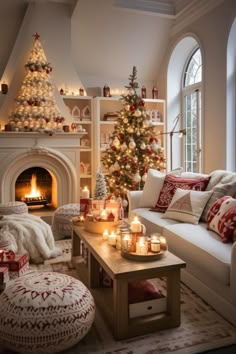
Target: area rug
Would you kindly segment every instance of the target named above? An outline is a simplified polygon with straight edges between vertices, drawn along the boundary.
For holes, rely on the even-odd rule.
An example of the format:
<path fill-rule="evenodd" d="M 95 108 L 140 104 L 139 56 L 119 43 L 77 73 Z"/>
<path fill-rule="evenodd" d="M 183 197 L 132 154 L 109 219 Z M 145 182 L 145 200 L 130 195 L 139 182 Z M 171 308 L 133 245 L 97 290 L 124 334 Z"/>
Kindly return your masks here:
<path fill-rule="evenodd" d="M 115 341 L 112 336 L 110 329 L 106 324 L 97 307 L 95 321 L 90 331 L 83 340 L 73 347 L 62 352 L 64 354 L 167 354 L 171 353 L 176 354 L 193 354 L 200 353 L 217 348 L 228 346 L 236 343 L 236 328 L 219 315 L 206 303 L 186 286 L 181 282 L 181 325 L 177 328 L 159 331 L 146 335 L 140 336 L 127 340 Z M 78 278 L 78 275 L 71 262 L 71 240 L 63 240 L 55 242 L 63 251 L 62 255 L 52 260 L 47 261 L 43 264 L 37 265 L 32 265 L 30 271 L 54 271 L 64 273 Z M 13 352 L 4 350 L 0 349 L 0 354 L 12 354 Z M 165 286 L 161 283 L 160 286 Z"/>

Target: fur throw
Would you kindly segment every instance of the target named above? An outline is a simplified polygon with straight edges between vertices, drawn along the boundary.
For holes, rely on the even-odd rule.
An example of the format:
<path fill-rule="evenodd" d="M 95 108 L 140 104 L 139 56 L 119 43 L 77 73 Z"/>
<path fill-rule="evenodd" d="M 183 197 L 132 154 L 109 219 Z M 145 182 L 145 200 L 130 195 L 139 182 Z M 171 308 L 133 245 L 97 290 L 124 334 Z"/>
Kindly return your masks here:
<path fill-rule="evenodd" d="M 28 253 L 31 262 L 38 263 L 42 263 L 45 259 L 55 258 L 63 252 L 59 248 L 55 247 L 55 242 L 51 228 L 47 223 L 43 221 L 40 217 L 29 214 L 12 214 L 10 215 L 4 215 L 0 220 L 0 229 L 2 229 L 0 235 L 0 246 L 2 240 L 4 243 L 4 239 L 6 231 L 14 237 L 17 247 L 16 253 L 21 254 Z"/>

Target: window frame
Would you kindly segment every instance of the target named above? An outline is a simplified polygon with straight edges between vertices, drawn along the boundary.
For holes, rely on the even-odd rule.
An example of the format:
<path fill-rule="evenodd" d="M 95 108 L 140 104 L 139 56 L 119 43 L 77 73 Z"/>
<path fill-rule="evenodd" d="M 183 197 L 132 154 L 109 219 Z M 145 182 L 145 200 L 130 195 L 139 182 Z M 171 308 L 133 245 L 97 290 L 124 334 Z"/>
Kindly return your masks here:
<path fill-rule="evenodd" d="M 197 50 L 199 50 L 202 58 L 201 50 L 199 46 L 196 46 L 191 52 L 186 61 L 183 72 L 182 76 L 181 101 L 181 113 L 182 111 L 181 118 L 182 116 L 181 123 L 183 129 L 186 129 L 185 113 L 186 113 L 185 105 L 185 101 L 186 97 L 195 93 L 198 93 L 197 97 L 196 108 L 198 118 L 197 120 L 196 153 L 196 171 L 187 171 L 190 172 L 195 172 L 199 173 L 202 172 L 203 163 L 202 148 L 202 85 L 203 87 L 202 79 L 203 73 L 201 68 L 201 80 L 195 83 L 185 86 L 186 77 L 188 68 L 193 57 Z M 186 169 L 186 152 L 185 154 L 186 146 L 186 135 L 181 144 L 181 157 L 182 163 Z M 201 66 L 202 68 L 202 59 L 201 61 Z"/>

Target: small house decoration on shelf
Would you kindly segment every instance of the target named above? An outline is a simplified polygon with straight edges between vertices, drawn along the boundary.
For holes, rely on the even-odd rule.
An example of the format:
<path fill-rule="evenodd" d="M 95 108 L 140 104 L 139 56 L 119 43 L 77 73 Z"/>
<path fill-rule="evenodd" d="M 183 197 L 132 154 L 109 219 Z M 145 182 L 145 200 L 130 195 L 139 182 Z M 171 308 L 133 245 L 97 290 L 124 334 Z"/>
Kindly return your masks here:
<path fill-rule="evenodd" d="M 90 108 L 87 104 L 82 110 L 81 119 L 83 121 L 87 121 L 89 120 L 90 122 L 91 118 L 91 113 Z"/>
<path fill-rule="evenodd" d="M 80 117 L 80 110 L 78 106 L 74 106 L 72 110 L 71 109 L 71 114 L 73 118 L 74 119 L 78 120 Z"/>

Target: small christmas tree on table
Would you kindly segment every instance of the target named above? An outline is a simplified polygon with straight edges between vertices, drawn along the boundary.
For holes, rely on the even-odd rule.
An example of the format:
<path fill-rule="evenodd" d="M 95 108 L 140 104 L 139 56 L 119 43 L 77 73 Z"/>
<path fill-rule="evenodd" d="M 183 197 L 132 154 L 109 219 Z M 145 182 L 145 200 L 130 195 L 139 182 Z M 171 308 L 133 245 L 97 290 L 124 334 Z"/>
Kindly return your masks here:
<path fill-rule="evenodd" d="M 10 124 L 13 130 L 27 131 L 50 130 L 52 129 L 61 130 L 64 119 L 58 110 L 53 93 L 54 89 L 50 75 L 52 68 L 50 64 L 47 60 L 43 49 L 39 39 L 41 37 L 36 32 L 34 43 L 28 60 L 25 66 L 27 72 L 24 79 L 17 99 L 16 100 L 16 107 L 10 116 Z"/>
<path fill-rule="evenodd" d="M 138 88 L 136 67 L 134 67 L 129 79 L 128 91 L 126 95 L 121 96 L 123 106 L 111 137 L 110 147 L 105 152 L 102 159 L 103 164 L 109 172 L 107 178 L 108 189 L 111 194 L 125 198 L 127 190 L 138 190 L 142 189 L 146 180 L 148 168 L 151 168 L 159 170 L 163 170 L 165 166 L 165 162 L 162 150 L 158 143 L 158 139 L 155 135 L 154 128 L 151 124 L 151 120 L 146 111 L 144 100 L 135 92 Z"/>
<path fill-rule="evenodd" d="M 99 168 L 96 174 L 96 182 L 94 194 L 94 199 L 96 200 L 100 200 L 105 199 L 106 195 L 107 195 L 107 191 L 106 182 L 104 177 Z"/>

